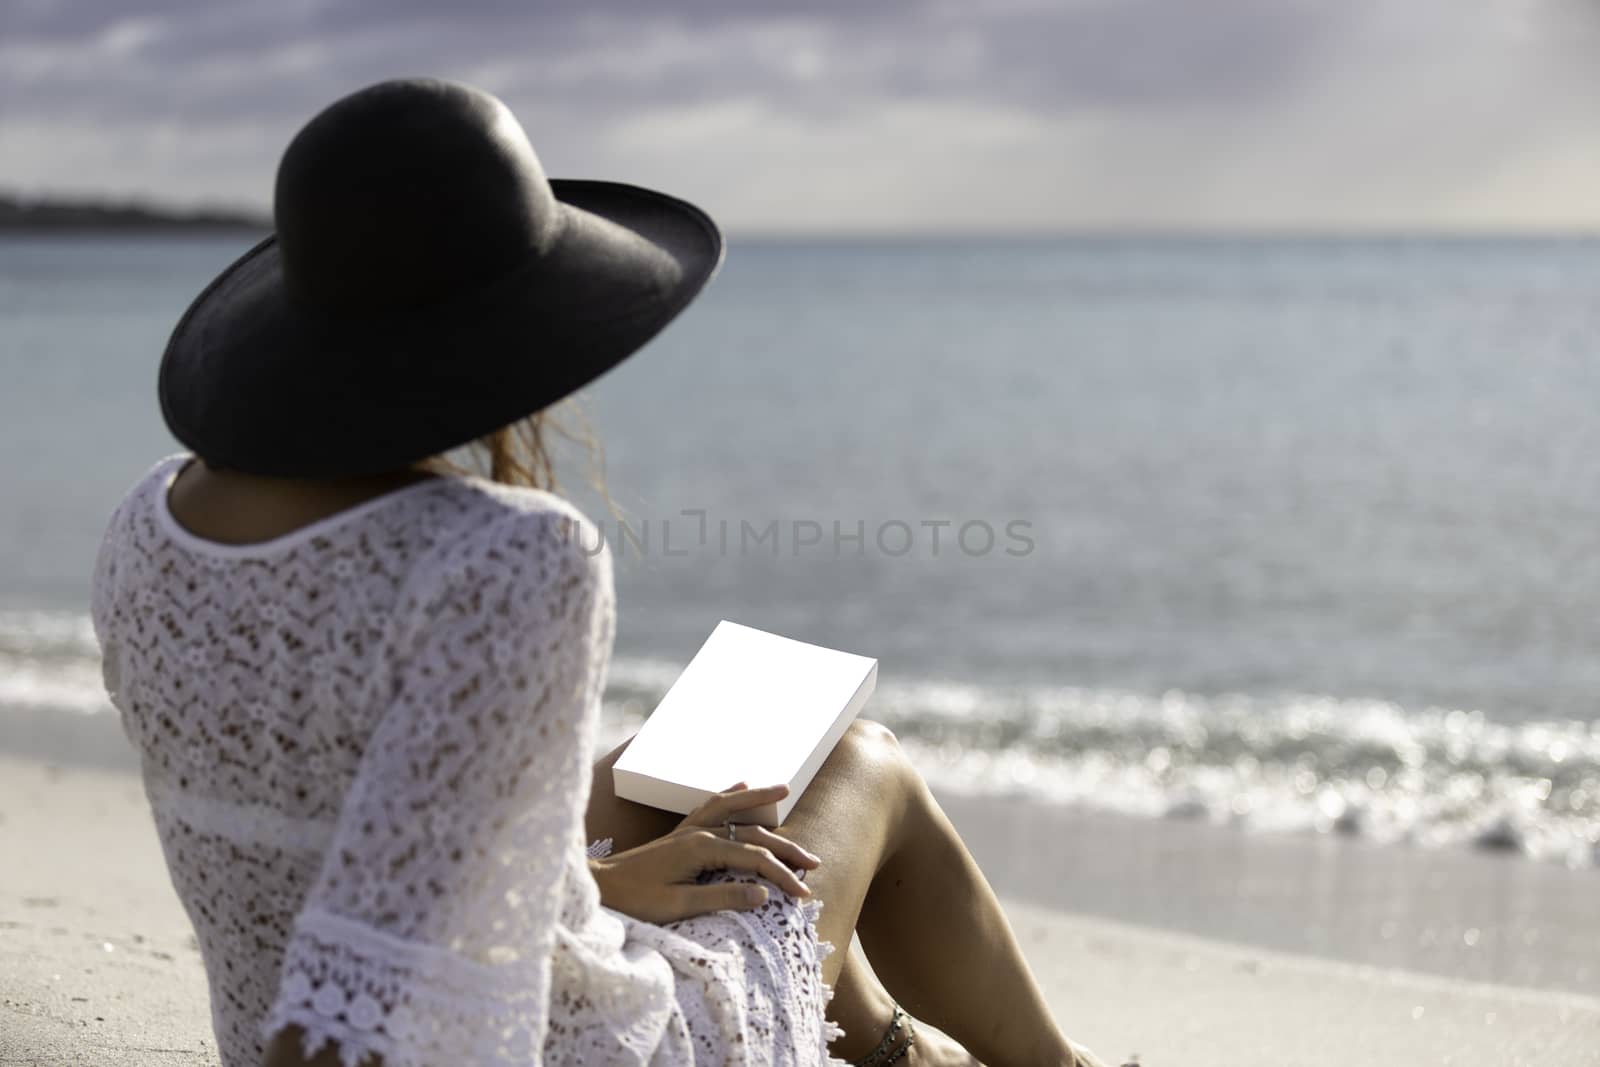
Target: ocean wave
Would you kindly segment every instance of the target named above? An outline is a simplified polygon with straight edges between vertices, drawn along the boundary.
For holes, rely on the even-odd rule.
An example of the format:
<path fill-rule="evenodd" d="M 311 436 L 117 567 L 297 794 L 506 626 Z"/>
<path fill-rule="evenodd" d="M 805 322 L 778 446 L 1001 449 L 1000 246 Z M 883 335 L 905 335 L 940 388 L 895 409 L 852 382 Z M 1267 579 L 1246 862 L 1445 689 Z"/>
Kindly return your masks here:
<path fill-rule="evenodd" d="M 91 621 L 87 614 L 43 611 L 0 611 L 0 657 L 11 659 L 78 659 L 93 658 L 98 655 L 98 646 Z"/>
<path fill-rule="evenodd" d="M 1208 820 L 1249 829 L 1346 834 L 1426 846 L 1463 845 L 1513 851 L 1575 867 L 1600 866 L 1600 721 L 1498 722 L 1476 710 L 1406 709 L 1389 702 L 1310 695 L 1206 696 L 1174 691 L 1156 695 L 1101 689 L 881 681 L 865 713 L 889 726 L 936 789 L 1094 807 L 1153 817 Z M 110 710 L 100 682 L 97 646 L 87 618 L 68 614 L 0 612 L 0 708 L 90 713 Z M 608 748 L 631 735 L 674 680 L 682 666 L 665 660 L 623 657 L 612 663 L 601 741 Z"/>
<path fill-rule="evenodd" d="M 1308 695 L 1206 697 L 1174 691 L 1156 696 L 1103 690 L 922 685 L 883 689 L 874 699 L 872 713 L 893 728 L 931 781 L 955 790 L 1081 804 L 1149 816 L 1202 819 L 1256 829 L 1348 834 L 1428 846 L 1461 845 L 1511 850 L 1581 868 L 1600 864 L 1600 721 L 1499 723 L 1476 711 L 1433 708 L 1407 710 L 1389 702 Z"/>
<path fill-rule="evenodd" d="M 1340 834 L 1433 847 L 1459 845 L 1518 852 L 1575 867 L 1600 866 L 1600 720 L 1499 724 L 1478 711 L 1431 708 L 1410 711 L 1390 702 L 1311 695 L 1205 696 L 1172 691 L 1157 695 L 1100 689 L 884 682 L 864 712 L 890 727 L 933 786 L 955 792 L 1088 806 L 1142 816 L 1229 823 L 1246 829 Z M 677 674 L 676 665 L 652 661 L 620 661 L 613 670 L 604 742 L 614 746 L 637 728 Z"/>
<path fill-rule="evenodd" d="M 111 711 L 103 687 L 96 639 L 88 615 L 44 612 L 0 612 L 0 708 L 53 709 L 82 713 Z"/>

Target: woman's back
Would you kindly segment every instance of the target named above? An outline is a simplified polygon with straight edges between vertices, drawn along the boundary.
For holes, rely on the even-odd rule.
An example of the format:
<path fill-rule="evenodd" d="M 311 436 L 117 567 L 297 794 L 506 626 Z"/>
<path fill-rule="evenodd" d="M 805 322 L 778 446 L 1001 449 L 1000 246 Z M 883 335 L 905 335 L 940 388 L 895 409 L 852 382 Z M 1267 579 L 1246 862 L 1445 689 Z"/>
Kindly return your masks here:
<path fill-rule="evenodd" d="M 212 1016 L 224 1067 L 259 1067 L 266 1038 L 293 1024 L 305 1032 L 307 1054 L 332 1039 L 349 1065 L 374 1052 L 390 1067 L 556 1064 L 821 1063 L 838 1029 L 824 1019 L 816 904 L 777 898 L 749 916 L 722 910 L 659 926 L 601 906 L 583 830 L 602 686 L 615 626 L 610 555 L 595 528 L 559 496 L 474 478 L 444 477 L 413 483 L 267 542 L 229 547 L 193 536 L 170 513 L 166 493 L 188 456 L 166 458 L 133 487 L 111 518 L 95 570 L 93 614 L 112 699 L 137 750 L 172 879 L 196 929 L 211 988 Z"/>
<path fill-rule="evenodd" d="M 585 865 L 580 810 L 588 791 L 594 708 L 613 625 L 608 561 L 574 509 L 550 494 L 457 477 L 419 481 L 271 541 L 233 547 L 199 539 L 177 524 L 165 495 L 186 456 L 159 463 L 126 497 L 109 526 L 95 576 L 94 619 L 105 653 L 107 685 L 137 750 L 174 884 L 196 927 L 212 988 L 212 1011 L 225 1065 L 259 1065 L 263 1031 L 292 1021 L 335 1038 L 405 1029 L 407 1003 L 450 993 L 417 973 L 462 965 L 450 978 L 475 1022 L 489 1021 L 494 993 L 470 987 L 488 977 L 522 991 L 549 981 L 533 946 L 549 932 L 600 946 L 621 941 L 621 925 L 601 909 Z M 411 1013 L 411 1021 L 436 1026 L 452 1009 L 436 1002 Z M 550 896 L 518 907 L 503 900 L 510 879 L 521 893 Z M 635 991 L 659 999 L 659 983 L 644 982 Z M 509 824 L 487 834 L 473 819 Z M 536 973 L 519 972 L 521 954 Z"/>

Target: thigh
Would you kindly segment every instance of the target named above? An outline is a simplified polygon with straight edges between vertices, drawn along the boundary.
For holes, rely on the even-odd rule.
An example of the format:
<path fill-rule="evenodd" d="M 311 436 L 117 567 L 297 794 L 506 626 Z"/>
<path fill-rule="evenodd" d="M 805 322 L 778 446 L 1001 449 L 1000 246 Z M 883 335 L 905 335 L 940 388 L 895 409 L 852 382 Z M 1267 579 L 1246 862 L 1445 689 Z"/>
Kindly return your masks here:
<path fill-rule="evenodd" d="M 593 778 L 586 816 L 586 834 L 589 841 L 606 838 L 613 839 L 613 851 L 620 852 L 641 845 L 670 833 L 682 820 L 683 816 L 616 797 L 613 788 L 612 767 L 632 738 L 612 750 L 593 765 Z"/>
<path fill-rule="evenodd" d="M 819 856 L 822 861 L 818 868 L 804 872 L 804 880 L 822 906 L 817 935 L 835 946 L 836 951 L 823 961 L 824 981 L 834 984 L 848 956 L 847 950 L 866 896 L 886 858 L 897 848 L 910 793 L 907 786 L 909 765 L 890 731 L 870 720 L 857 720 L 835 747 L 778 831 Z"/>
<path fill-rule="evenodd" d="M 823 860 L 819 868 L 803 872 L 804 881 L 823 905 L 818 922 L 818 937 L 837 948 L 823 963 L 823 978 L 830 986 L 837 980 L 868 889 L 888 856 L 897 848 L 912 790 L 907 786 L 914 774 L 890 731 L 874 721 L 857 719 L 833 749 L 777 833 L 796 841 Z M 626 741 L 596 762 L 586 820 L 588 840 L 611 837 L 615 852 L 633 848 L 673 831 L 683 816 L 617 798 L 612 787 L 611 767 L 626 747 Z"/>

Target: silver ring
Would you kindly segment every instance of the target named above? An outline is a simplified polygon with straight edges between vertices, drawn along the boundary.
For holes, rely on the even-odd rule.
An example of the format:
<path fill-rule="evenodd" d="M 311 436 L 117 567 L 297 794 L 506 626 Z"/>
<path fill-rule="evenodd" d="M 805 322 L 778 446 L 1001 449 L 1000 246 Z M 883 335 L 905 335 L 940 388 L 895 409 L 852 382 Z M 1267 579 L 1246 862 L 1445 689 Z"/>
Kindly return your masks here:
<path fill-rule="evenodd" d="M 728 838 L 730 841 L 737 840 L 735 834 L 735 824 L 729 819 L 725 824 L 727 831 Z"/>

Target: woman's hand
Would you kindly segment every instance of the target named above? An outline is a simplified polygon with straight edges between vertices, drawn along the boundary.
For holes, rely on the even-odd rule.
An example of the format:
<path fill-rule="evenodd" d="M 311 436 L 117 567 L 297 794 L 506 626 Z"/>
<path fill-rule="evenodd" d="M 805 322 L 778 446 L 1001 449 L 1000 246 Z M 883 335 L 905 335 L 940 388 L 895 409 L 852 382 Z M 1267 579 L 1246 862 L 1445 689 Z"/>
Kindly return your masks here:
<path fill-rule="evenodd" d="M 763 826 L 736 825 L 737 840 L 730 840 L 722 827 L 735 812 L 774 803 L 789 794 L 787 784 L 753 789 L 742 782 L 714 796 L 690 813 L 670 834 L 624 852 L 589 862 L 605 906 L 646 922 L 664 923 L 718 910 L 755 908 L 767 900 L 766 888 L 738 881 L 695 884 L 702 871 L 724 868 L 758 873 L 794 896 L 809 897 L 811 892 L 788 867 L 816 868 L 821 859 Z"/>

